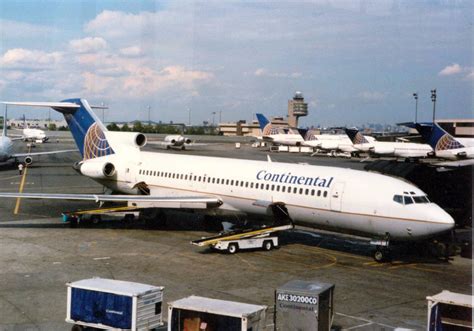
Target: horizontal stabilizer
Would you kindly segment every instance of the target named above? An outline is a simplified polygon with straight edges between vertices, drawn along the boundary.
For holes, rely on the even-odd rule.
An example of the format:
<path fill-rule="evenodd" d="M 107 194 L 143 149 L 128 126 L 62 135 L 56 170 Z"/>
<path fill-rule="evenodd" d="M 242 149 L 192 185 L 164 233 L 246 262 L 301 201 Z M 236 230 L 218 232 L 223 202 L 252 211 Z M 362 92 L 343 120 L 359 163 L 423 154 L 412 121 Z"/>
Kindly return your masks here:
<path fill-rule="evenodd" d="M 69 149 L 67 150 L 48 151 L 43 152 L 25 153 L 20 153 L 12 154 L 11 157 L 16 158 L 30 156 L 34 156 L 49 155 L 63 153 L 78 152 L 78 150 L 76 149 Z"/>
<path fill-rule="evenodd" d="M 9 102 L 3 101 L 0 103 L 7 105 L 25 106 L 36 107 L 42 107 L 61 108 L 80 108 L 80 105 L 74 103 L 68 102 Z"/>

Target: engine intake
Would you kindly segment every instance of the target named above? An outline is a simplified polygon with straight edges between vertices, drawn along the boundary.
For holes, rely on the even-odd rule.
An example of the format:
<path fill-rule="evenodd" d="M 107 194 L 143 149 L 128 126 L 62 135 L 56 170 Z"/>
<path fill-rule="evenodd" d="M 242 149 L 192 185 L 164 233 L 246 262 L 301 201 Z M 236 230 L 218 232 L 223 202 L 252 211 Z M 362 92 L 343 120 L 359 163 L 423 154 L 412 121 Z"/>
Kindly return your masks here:
<path fill-rule="evenodd" d="M 139 147 L 144 147 L 146 145 L 147 141 L 147 139 L 145 135 L 141 133 L 140 133 L 135 136 L 135 144 Z"/>

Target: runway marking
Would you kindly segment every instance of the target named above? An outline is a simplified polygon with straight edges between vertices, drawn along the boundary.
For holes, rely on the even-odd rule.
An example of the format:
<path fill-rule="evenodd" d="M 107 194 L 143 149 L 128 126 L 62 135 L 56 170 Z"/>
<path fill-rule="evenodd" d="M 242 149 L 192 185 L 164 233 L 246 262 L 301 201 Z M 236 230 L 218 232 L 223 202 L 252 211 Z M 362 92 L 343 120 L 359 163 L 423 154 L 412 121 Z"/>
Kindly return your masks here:
<path fill-rule="evenodd" d="M 97 258 L 93 258 L 93 260 L 107 260 L 111 258 L 109 257 L 95 257 Z"/>
<path fill-rule="evenodd" d="M 441 271 L 428 268 L 420 267 L 418 265 L 414 264 L 414 265 L 410 267 L 413 269 L 414 269 L 430 272 L 434 273 L 438 273 L 451 274 L 446 272 Z"/>
<path fill-rule="evenodd" d="M 29 166 L 25 165 L 23 174 L 22 179 L 20 184 L 19 193 L 22 193 L 23 191 L 24 186 L 28 169 L 28 167 Z M 16 205 L 14 211 L 14 215 L 17 215 L 19 211 L 20 206 L 21 198 L 17 198 Z"/>
<path fill-rule="evenodd" d="M 0 181 L 12 179 L 19 177 L 16 175 L 15 176 L 5 177 L 6 178 L 1 178 Z"/>
<path fill-rule="evenodd" d="M 359 317 L 353 316 L 346 314 L 335 312 L 336 315 L 340 315 L 341 316 L 350 318 L 364 322 L 364 324 L 348 328 L 346 330 L 352 329 L 367 325 L 373 324 L 384 327 L 394 329 L 396 329 L 396 327 L 385 324 L 379 323 L 374 321 Z"/>

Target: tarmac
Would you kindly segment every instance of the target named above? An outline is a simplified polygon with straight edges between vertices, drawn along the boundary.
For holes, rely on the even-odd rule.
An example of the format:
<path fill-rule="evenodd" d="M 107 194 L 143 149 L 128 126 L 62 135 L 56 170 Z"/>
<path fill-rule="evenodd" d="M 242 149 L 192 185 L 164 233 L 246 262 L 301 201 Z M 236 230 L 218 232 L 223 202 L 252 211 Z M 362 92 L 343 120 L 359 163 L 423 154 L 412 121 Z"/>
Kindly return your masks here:
<path fill-rule="evenodd" d="M 426 329 L 427 304 L 426 297 L 447 290 L 467 294 L 472 293 L 472 260 L 458 256 L 445 260 L 426 256 L 417 249 L 403 248 L 393 261 L 381 264 L 373 261 L 367 241 L 357 237 L 346 236 L 299 227 L 280 236 L 281 248 L 266 252 L 258 250 L 241 252 L 234 255 L 223 254 L 191 245 L 192 240 L 215 233 L 199 214 L 169 213 L 166 227 L 154 228 L 140 221 L 129 223 L 113 220 L 71 229 L 61 218 L 61 212 L 97 207 L 90 203 L 2 199 L 0 204 L 0 330 L 68 330 L 72 325 L 65 322 L 66 312 L 66 283 L 94 276 L 139 282 L 165 287 L 164 301 L 168 302 L 192 295 L 264 305 L 268 306 L 268 330 L 272 330 L 274 295 L 275 289 L 293 279 L 310 280 L 335 284 L 335 315 L 333 327 L 337 329 L 363 330 Z M 15 165 L 0 165 L 0 190 L 4 192 L 17 192 L 22 188 L 24 192 L 75 193 L 103 193 L 103 188 L 95 182 L 76 173 L 71 165 L 80 159 L 79 152 L 63 155 L 42 156 L 27 168 L 23 176 L 19 176 Z M 235 149 L 235 141 L 221 140 L 216 144 L 182 151 L 166 150 L 146 146 L 147 150 L 170 153 L 184 153 L 265 160 L 269 154 L 273 162 L 305 163 L 362 169 L 365 164 L 356 160 L 303 156 L 290 153 L 271 153 L 250 147 L 250 141 L 244 140 L 240 149 Z M 70 138 L 36 146 L 35 151 L 72 148 L 73 143 Z M 18 142 L 19 151 L 27 150 L 23 143 Z"/>

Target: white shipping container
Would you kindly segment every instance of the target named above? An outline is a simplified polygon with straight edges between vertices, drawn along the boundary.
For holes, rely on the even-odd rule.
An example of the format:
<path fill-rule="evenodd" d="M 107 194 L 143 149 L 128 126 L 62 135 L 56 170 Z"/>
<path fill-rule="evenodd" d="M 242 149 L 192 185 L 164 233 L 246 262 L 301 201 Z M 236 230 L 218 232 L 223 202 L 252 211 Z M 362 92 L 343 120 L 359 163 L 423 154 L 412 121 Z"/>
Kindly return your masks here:
<path fill-rule="evenodd" d="M 97 329 L 130 330 L 134 331 L 143 330 L 151 330 L 163 325 L 162 316 L 163 287 L 152 286 L 150 285 L 132 282 L 108 279 L 96 278 L 92 278 L 69 283 L 67 283 L 67 313 L 66 322 L 74 323 L 76 328 L 81 326 L 99 328 Z"/>

